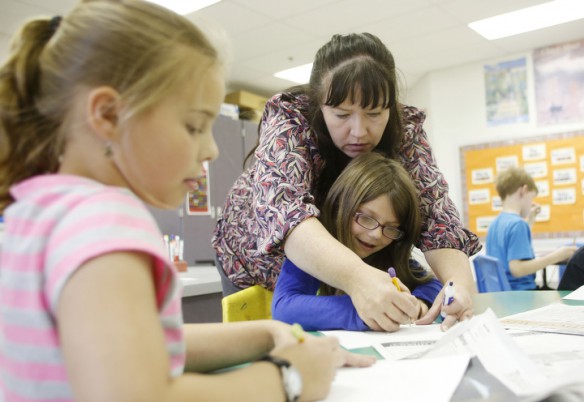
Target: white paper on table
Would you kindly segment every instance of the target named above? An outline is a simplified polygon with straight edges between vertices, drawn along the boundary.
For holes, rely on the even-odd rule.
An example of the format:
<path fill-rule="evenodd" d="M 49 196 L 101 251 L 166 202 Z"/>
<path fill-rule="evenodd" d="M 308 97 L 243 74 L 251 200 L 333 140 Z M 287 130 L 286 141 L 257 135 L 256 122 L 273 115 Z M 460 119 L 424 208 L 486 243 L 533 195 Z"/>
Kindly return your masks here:
<path fill-rule="evenodd" d="M 580 373 L 584 364 L 584 337 L 580 336 L 540 332 L 521 332 L 512 337 L 519 347 L 539 368 L 545 376 L 549 378 L 565 376 L 566 372 Z M 584 373 L 581 373 L 582 379 L 584 382 Z"/>
<path fill-rule="evenodd" d="M 563 297 L 563 299 L 568 300 L 577 300 L 584 301 L 584 286 L 582 286 L 580 287 L 569 294 Z"/>
<path fill-rule="evenodd" d="M 365 368 L 342 368 L 338 370 L 329 395 L 324 401 L 331 402 L 380 402 L 393 401 L 424 402 L 430 401 L 434 402 L 449 401 L 457 388 L 468 365 L 470 359 L 469 355 L 456 355 L 416 360 L 388 361 L 384 360 L 377 361 L 373 366 Z"/>
<path fill-rule="evenodd" d="M 518 345 L 529 357 L 548 379 L 546 386 L 541 392 L 534 394 L 530 401 L 540 401 L 549 396 L 553 395 L 556 399 L 564 402 L 584 400 L 584 374 L 582 370 L 584 363 L 584 337 L 580 336 L 542 332 L 523 332 L 513 338 Z"/>
<path fill-rule="evenodd" d="M 324 331 L 320 331 L 323 335 L 337 337 L 340 343 L 344 348 L 351 349 L 367 347 L 386 342 L 405 342 L 413 340 L 437 340 L 444 334 L 440 329 L 440 324 L 420 325 L 401 325 L 399 331 L 391 333 L 371 331 L 348 331 L 344 330 Z"/>
<path fill-rule="evenodd" d="M 506 328 L 513 329 L 578 335 L 584 335 L 584 306 L 571 306 L 559 303 L 555 303 L 544 307 L 505 317 L 500 319 L 501 324 Z"/>
<path fill-rule="evenodd" d="M 459 354 L 467 354 L 477 357 L 486 370 L 517 395 L 528 395 L 541 390 L 546 378 L 540 370 L 517 345 L 501 326 L 492 310 L 488 309 L 485 313 L 475 316 L 471 319 L 461 322 L 445 333 L 446 334 L 424 353 L 411 357 L 407 359 L 424 360 L 429 357 L 448 356 Z"/>

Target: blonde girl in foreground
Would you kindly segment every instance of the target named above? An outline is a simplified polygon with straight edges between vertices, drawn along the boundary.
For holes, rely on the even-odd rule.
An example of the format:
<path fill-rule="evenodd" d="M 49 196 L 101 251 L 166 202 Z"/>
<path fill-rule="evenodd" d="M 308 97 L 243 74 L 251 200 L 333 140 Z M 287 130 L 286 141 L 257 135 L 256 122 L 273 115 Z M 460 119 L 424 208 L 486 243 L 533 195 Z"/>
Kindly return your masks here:
<path fill-rule="evenodd" d="M 0 264 L 1 387 L 5 401 L 210 401 L 255 401 L 314 400 L 326 397 L 337 366 L 349 365 L 366 366 L 372 359 L 343 352 L 335 339 L 310 337 L 299 344 L 288 325 L 275 321 L 183 326 L 178 276 L 164 253 L 160 232 L 142 202 L 158 207 L 177 208 L 201 171 L 203 162 L 213 160 L 219 153 L 210 131 L 224 96 L 223 72 L 216 51 L 203 34 L 187 20 L 145 1 L 83 1 L 66 18 L 37 19 L 25 24 L 13 42 L 12 53 L 0 71 L 0 213 L 5 217 L 6 231 Z M 258 359 L 269 354 L 273 356 L 240 369 L 212 375 L 202 373 Z"/>

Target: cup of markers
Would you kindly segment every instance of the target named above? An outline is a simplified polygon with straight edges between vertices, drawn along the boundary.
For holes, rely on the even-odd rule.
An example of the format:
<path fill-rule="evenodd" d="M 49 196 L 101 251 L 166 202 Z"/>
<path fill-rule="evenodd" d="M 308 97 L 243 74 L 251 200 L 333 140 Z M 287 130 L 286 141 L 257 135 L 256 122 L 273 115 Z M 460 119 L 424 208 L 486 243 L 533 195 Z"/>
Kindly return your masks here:
<path fill-rule="evenodd" d="M 163 238 L 165 249 L 169 258 L 174 264 L 176 268 L 180 272 L 186 272 L 188 267 L 187 262 L 183 259 L 184 251 L 184 241 L 177 235 L 164 235 Z"/>

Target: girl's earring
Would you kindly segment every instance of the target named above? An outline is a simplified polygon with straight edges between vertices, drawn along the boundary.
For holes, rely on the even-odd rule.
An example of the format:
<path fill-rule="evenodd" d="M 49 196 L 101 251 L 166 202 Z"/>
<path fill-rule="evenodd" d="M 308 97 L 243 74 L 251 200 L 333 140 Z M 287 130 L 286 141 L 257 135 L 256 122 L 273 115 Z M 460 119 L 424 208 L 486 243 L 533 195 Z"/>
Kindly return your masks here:
<path fill-rule="evenodd" d="M 105 143 L 105 149 L 104 154 L 107 158 L 111 158 L 113 155 L 112 145 L 109 141 Z"/>

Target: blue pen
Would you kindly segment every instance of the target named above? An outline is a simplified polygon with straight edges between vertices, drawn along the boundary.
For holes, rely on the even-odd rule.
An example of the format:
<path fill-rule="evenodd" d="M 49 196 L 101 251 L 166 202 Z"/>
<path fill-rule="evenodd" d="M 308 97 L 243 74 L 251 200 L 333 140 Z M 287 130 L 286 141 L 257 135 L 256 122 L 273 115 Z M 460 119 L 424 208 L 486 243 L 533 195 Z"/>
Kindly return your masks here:
<path fill-rule="evenodd" d="M 447 306 L 451 304 L 454 300 L 454 295 L 455 291 L 454 286 L 454 282 L 450 281 L 445 289 L 444 293 L 443 306 Z M 442 312 L 441 311 L 441 316 L 443 320 L 446 318 L 446 315 Z"/>

